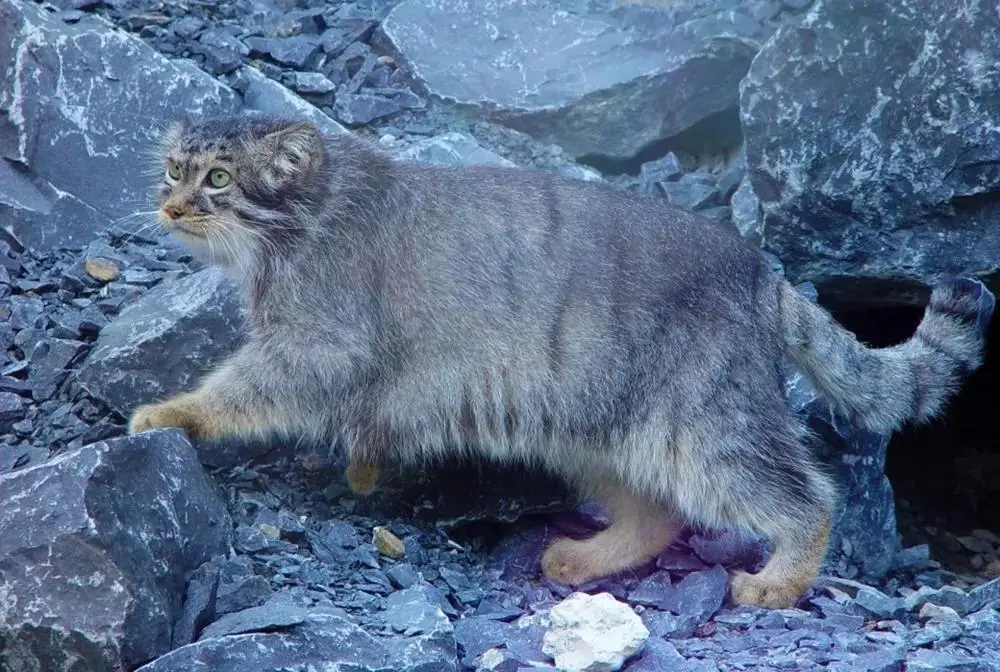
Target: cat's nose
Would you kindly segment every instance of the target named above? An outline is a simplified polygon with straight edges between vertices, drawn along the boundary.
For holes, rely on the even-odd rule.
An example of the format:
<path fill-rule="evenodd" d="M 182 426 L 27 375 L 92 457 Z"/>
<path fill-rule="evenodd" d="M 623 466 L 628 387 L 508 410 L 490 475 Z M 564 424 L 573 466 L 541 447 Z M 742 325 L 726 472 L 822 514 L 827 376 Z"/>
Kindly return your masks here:
<path fill-rule="evenodd" d="M 177 219 L 181 217 L 182 213 L 180 209 L 175 206 L 171 205 L 166 205 L 163 209 L 164 213 L 171 219 Z"/>

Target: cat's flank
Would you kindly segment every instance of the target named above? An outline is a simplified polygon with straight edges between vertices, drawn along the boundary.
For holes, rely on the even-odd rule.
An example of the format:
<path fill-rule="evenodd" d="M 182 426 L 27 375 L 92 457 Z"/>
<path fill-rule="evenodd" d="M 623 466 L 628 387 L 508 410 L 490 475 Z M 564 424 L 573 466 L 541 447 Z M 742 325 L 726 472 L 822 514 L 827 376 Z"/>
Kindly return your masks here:
<path fill-rule="evenodd" d="M 685 519 L 713 527 L 741 526 L 772 538 L 776 550 L 759 574 L 735 573 L 730 590 L 736 603 L 788 608 L 815 579 L 827 549 L 835 485 L 805 444 L 806 430 L 783 396 L 783 356 L 790 356 L 838 411 L 869 429 L 884 431 L 937 416 L 966 374 L 980 365 L 985 345 L 975 322 L 982 284 L 962 279 L 935 286 L 923 320 L 910 340 L 892 348 L 868 350 L 821 308 L 800 297 L 735 230 L 673 206 L 665 200 L 531 170 L 494 167 L 443 167 L 397 163 L 352 134 L 323 138 L 313 125 L 260 117 L 228 117 L 178 122 L 165 138 L 163 179 L 158 192 L 162 223 L 204 260 L 229 269 L 246 287 L 251 313 L 247 342 L 194 390 L 135 411 L 129 431 L 171 426 L 185 429 L 193 438 L 299 436 L 344 441 L 359 483 L 378 475 L 364 466 L 392 461 L 411 465 L 461 450 L 499 462 L 524 461 L 564 477 L 584 497 L 609 504 L 613 523 L 591 539 L 558 539 L 544 552 L 543 569 L 550 579 L 574 585 L 634 567 L 667 548 Z"/>

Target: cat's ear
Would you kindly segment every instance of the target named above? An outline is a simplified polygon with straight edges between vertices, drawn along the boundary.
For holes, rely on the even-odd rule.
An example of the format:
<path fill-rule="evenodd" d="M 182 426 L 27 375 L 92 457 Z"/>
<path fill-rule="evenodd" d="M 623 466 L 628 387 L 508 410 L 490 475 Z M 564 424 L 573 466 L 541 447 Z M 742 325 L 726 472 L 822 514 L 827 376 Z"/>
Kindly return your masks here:
<path fill-rule="evenodd" d="M 323 160 L 323 139 L 315 125 L 305 122 L 293 124 L 267 135 L 263 139 L 264 153 L 267 158 L 269 178 L 274 187 L 315 170 Z"/>
<path fill-rule="evenodd" d="M 149 163 L 149 174 L 159 179 L 163 173 L 163 162 L 168 153 L 175 149 L 189 126 L 187 118 L 169 121 L 165 126 L 158 129 L 144 154 Z"/>
<path fill-rule="evenodd" d="M 176 119 L 169 122 L 161 135 L 161 142 L 168 145 L 176 143 L 185 132 L 189 129 L 190 125 L 189 119 L 185 118 Z"/>

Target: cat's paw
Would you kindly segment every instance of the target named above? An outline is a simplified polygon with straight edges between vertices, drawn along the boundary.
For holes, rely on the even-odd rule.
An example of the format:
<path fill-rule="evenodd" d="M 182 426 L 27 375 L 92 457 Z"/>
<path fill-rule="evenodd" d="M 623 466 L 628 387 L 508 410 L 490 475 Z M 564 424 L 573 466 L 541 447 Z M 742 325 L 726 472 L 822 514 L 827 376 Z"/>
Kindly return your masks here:
<path fill-rule="evenodd" d="M 762 572 L 758 574 L 752 574 L 742 571 L 737 571 L 732 574 L 730 591 L 734 605 L 753 606 L 774 609 L 791 609 L 803 595 L 810 584 L 807 578 L 788 576 L 776 577 Z"/>
<path fill-rule="evenodd" d="M 207 430 L 209 425 L 204 414 L 198 411 L 196 406 L 180 400 L 168 400 L 168 401 L 140 406 L 133 414 L 128 423 L 128 434 L 135 434 L 150 430 L 162 428 L 178 428 L 184 430 L 190 438 L 205 438 L 211 433 Z"/>
<path fill-rule="evenodd" d="M 349 463 L 345 472 L 345 478 L 350 489 L 353 493 L 361 495 L 369 495 L 375 490 L 377 482 L 382 471 L 378 465 L 368 463 L 364 461 L 352 459 Z"/>
<path fill-rule="evenodd" d="M 604 575 L 606 571 L 601 565 L 600 559 L 594 554 L 592 545 L 585 540 L 576 540 L 568 538 L 559 538 L 550 544 L 543 554 L 541 563 L 544 576 L 552 581 L 572 587 L 577 586 Z"/>

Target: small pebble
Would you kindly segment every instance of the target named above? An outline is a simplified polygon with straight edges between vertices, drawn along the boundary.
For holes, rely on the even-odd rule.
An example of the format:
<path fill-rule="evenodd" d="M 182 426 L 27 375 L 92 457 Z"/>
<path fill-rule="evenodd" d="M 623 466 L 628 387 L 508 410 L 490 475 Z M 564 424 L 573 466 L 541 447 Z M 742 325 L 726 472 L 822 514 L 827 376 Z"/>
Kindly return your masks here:
<path fill-rule="evenodd" d="M 386 526 L 376 526 L 373 531 L 372 542 L 381 554 L 392 559 L 397 560 L 402 559 L 406 553 L 404 542 L 395 535 Z"/>
<path fill-rule="evenodd" d="M 108 259 L 99 257 L 88 258 L 85 262 L 85 270 L 87 274 L 93 278 L 102 282 L 111 282 L 117 280 L 121 275 L 120 269 L 116 263 Z"/>

